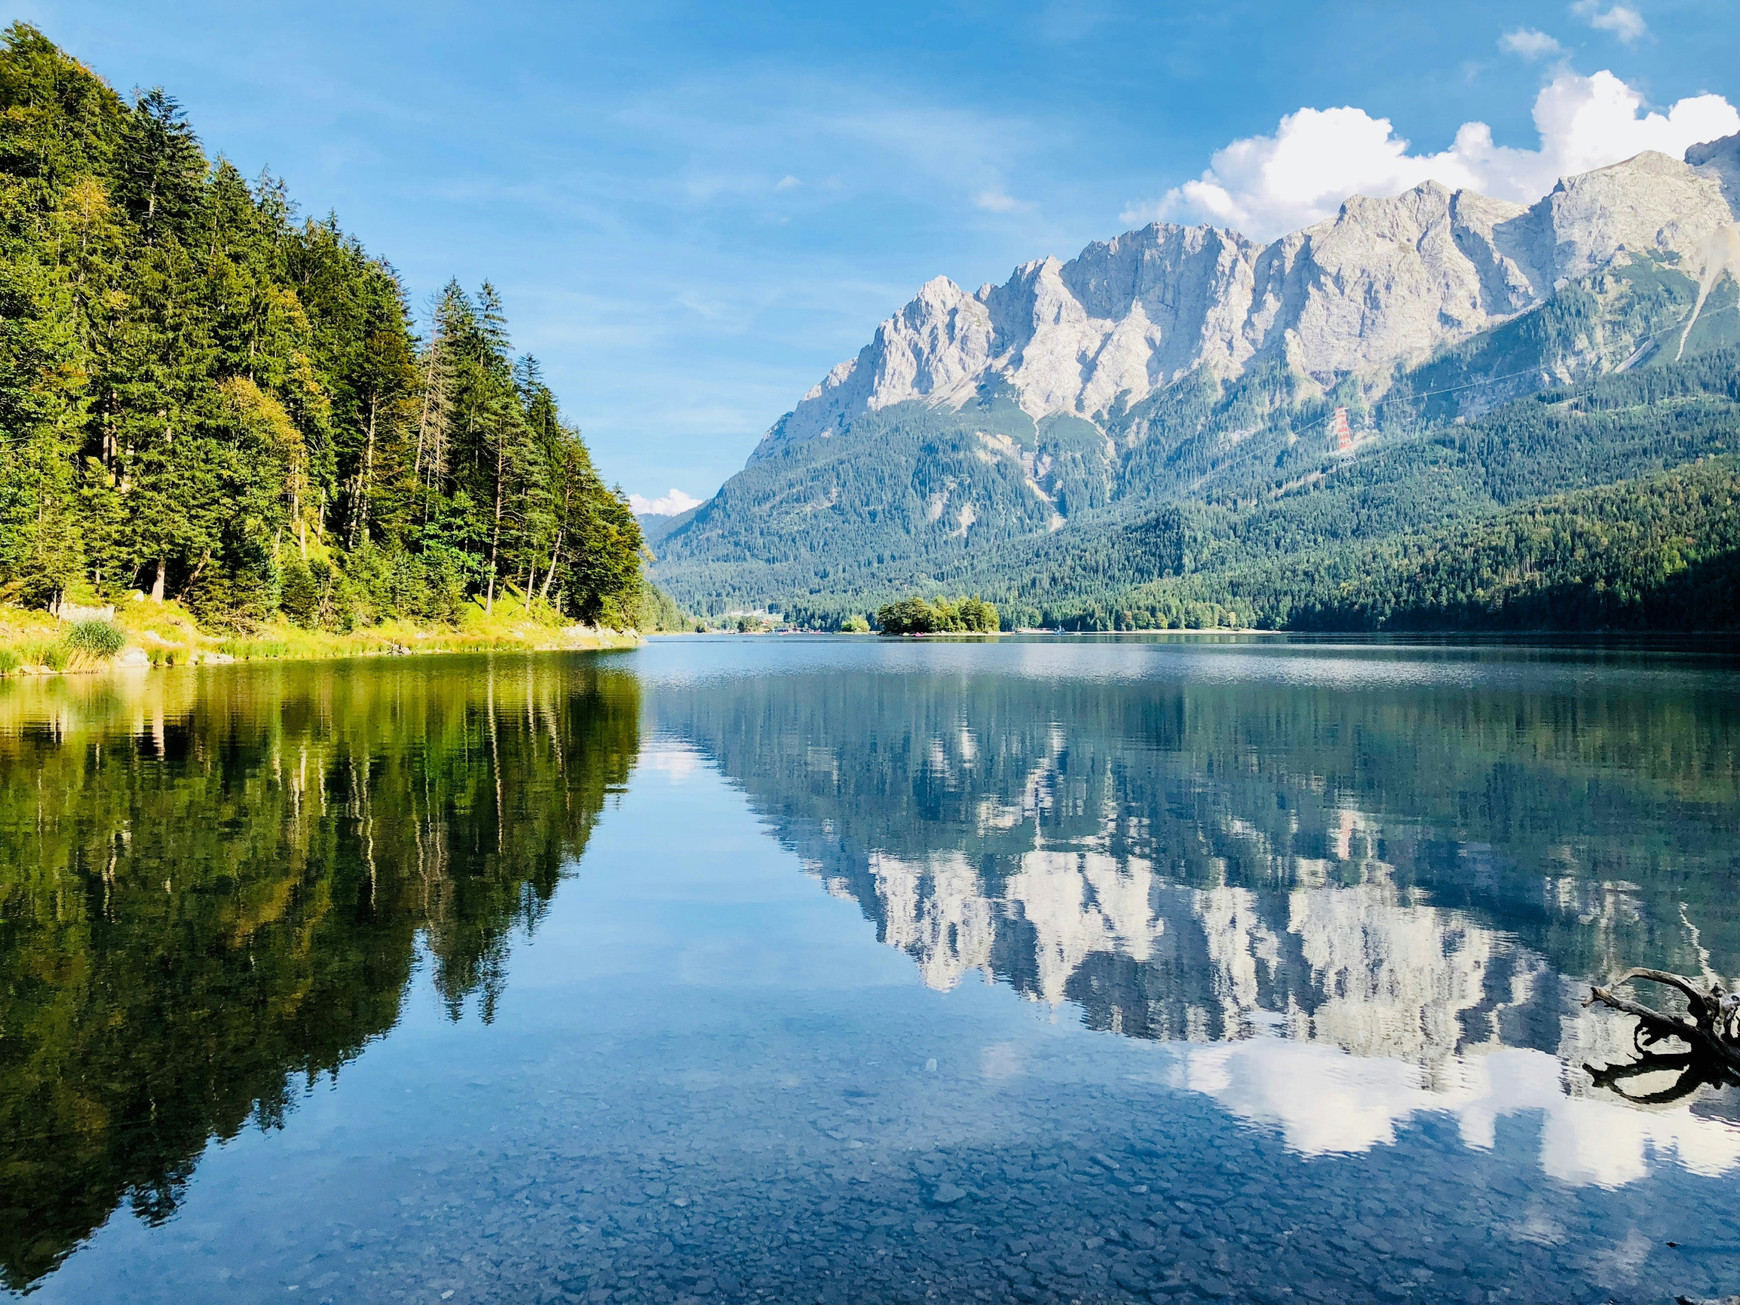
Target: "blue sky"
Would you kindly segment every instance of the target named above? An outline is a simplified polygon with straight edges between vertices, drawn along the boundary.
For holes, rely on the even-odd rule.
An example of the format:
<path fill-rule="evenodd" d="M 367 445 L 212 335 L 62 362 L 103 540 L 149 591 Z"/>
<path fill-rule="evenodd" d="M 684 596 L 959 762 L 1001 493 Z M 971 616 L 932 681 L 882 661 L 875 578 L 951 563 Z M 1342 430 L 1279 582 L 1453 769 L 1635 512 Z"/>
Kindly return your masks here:
<path fill-rule="evenodd" d="M 1152 217 L 1234 215 L 1245 228 L 1280 227 L 1322 208 L 1322 196 L 1273 192 L 1261 162 L 1290 148 L 1326 151 L 1327 182 L 1373 189 L 1446 168 L 1526 189 L 1543 169 L 1628 136 L 1586 113 L 1555 147 L 1541 151 L 1536 99 L 1638 116 L 1702 94 L 1740 104 L 1740 7 L 1731 0 L 1450 4 L 1054 3 L 701 4 L 654 0 L 631 4 L 185 4 L 37 0 L 12 7 L 123 90 L 161 83 L 184 103 L 207 145 L 251 174 L 268 165 L 310 211 L 336 210 L 343 224 L 398 267 L 419 306 L 450 276 L 502 289 L 518 347 L 536 353 L 607 476 L 637 494 L 708 494 L 740 465 L 766 427 L 933 274 L 972 288 L 1046 253 L 1064 256 Z M 1640 141 L 1676 139 L 1722 117 L 1723 101 L 1707 99 L 1638 127 Z M 1488 123 L 1497 154 L 1452 150 L 1459 127 Z M 1333 118 L 1287 116 L 1342 105 L 1365 112 Z M 1411 146 L 1381 143 L 1380 117 Z M 1215 157 L 1244 137 L 1257 146 Z"/>

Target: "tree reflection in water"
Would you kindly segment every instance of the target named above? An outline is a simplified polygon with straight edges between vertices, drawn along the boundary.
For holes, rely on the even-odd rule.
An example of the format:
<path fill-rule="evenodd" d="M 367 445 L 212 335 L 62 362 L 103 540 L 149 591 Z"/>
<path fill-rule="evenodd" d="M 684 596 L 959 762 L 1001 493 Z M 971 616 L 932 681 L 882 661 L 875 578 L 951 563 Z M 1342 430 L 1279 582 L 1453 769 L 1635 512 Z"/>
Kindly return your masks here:
<path fill-rule="evenodd" d="M 171 1215 L 207 1141 L 281 1124 L 302 1089 L 339 1069 L 398 1021 L 410 979 L 424 957 L 447 1012 L 456 1019 L 471 998 L 488 1021 L 502 988 L 506 948 L 514 931 L 535 928 L 564 872 L 583 849 L 608 793 L 623 786 L 639 746 L 636 681 L 585 658 L 482 660 L 246 668 L 0 686 L 0 1279 L 16 1290 L 40 1279 L 122 1202 L 153 1223 Z"/>

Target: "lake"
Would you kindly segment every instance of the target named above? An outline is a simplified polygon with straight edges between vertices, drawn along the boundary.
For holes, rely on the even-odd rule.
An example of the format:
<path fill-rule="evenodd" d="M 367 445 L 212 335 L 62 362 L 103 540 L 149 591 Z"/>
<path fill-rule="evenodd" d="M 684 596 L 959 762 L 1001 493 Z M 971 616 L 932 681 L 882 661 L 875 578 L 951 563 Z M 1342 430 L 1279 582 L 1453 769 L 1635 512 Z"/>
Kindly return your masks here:
<path fill-rule="evenodd" d="M 1627 1017 L 1582 1006 L 1590 983 L 1637 965 L 1740 978 L 1740 662 L 1689 650 L 1203 637 L 970 641 L 728 637 L 660 639 L 633 653 L 236 666 L 0 683 L 0 1283 L 45 1302 L 854 1301 L 1659 1302 L 1740 1291 L 1740 1091 L 1701 1083 L 1696 1066 L 1640 1057 Z"/>

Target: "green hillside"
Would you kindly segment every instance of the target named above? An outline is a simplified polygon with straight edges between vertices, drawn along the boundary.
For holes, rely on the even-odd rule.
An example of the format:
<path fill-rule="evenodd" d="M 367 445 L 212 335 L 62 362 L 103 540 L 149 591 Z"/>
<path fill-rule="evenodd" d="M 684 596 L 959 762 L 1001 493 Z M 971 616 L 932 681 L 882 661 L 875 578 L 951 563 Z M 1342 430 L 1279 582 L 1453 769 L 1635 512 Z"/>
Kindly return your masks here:
<path fill-rule="evenodd" d="M 1620 512 L 1629 495 L 1648 493 L 1649 478 L 1707 457 L 1740 453 L 1740 350 L 1729 349 L 1688 362 L 1631 372 L 1513 402 L 1476 421 L 1444 425 L 1417 436 L 1372 440 L 1352 458 L 1334 460 L 1315 476 L 1274 482 L 1259 496 L 1212 495 L 1209 501 L 1168 507 L 1132 523 L 1085 530 L 1073 541 L 1062 531 L 1038 546 L 993 561 L 1009 579 L 984 589 L 1023 622 L 1081 628 L 1218 623 L 1207 607 L 1235 608 L 1240 625 L 1327 624 L 1329 586 L 1368 570 L 1384 541 L 1449 541 L 1482 524 L 1577 491 L 1611 487 L 1587 509 L 1598 514 Z"/>

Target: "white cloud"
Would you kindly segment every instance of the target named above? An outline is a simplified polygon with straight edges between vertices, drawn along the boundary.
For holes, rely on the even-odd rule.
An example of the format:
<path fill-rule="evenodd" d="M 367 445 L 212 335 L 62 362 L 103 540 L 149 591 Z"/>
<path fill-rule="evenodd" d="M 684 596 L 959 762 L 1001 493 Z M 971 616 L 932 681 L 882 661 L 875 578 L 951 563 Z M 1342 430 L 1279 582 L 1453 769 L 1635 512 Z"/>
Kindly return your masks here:
<path fill-rule="evenodd" d="M 699 505 L 703 501 L 673 487 L 665 496 L 650 499 L 638 494 L 630 494 L 629 501 L 632 511 L 638 515 L 675 516 Z"/>
<path fill-rule="evenodd" d="M 987 211 L 997 213 L 1011 213 L 1029 211 L 1033 206 L 1031 202 L 1018 200 L 998 189 L 989 189 L 979 193 L 973 198 L 976 206 Z"/>
<path fill-rule="evenodd" d="M 1578 0 L 1571 7 L 1572 13 L 1582 18 L 1594 28 L 1611 32 L 1621 41 L 1628 44 L 1635 42 L 1647 33 L 1647 24 L 1638 11 L 1626 5 L 1616 4 L 1602 10 L 1598 0 Z"/>
<path fill-rule="evenodd" d="M 1504 34 L 1499 38 L 1498 45 L 1502 51 L 1531 61 L 1560 54 L 1563 50 L 1559 42 L 1552 36 L 1536 29 L 1520 28 Z"/>
<path fill-rule="evenodd" d="M 1274 134 L 1236 140 L 1213 155 L 1210 168 L 1199 179 L 1172 190 L 1158 202 L 1132 206 L 1121 215 L 1128 223 L 1167 219 L 1203 220 L 1236 228 L 1255 238 L 1267 238 L 1332 216 L 1349 194 L 1395 195 L 1429 180 L 1519 202 L 1530 203 L 1551 189 L 1558 178 L 1617 162 L 1649 149 L 1680 157 L 1689 145 L 1740 131 L 1740 111 L 1718 94 L 1682 98 L 1665 112 L 1646 112 L 1642 95 L 1607 70 L 1585 77 L 1566 68 L 1540 91 L 1532 111 L 1541 146 L 1535 150 L 1496 146 L 1486 123 L 1464 123 L 1449 149 L 1437 154 L 1415 154 L 1388 121 L 1351 106 L 1323 110 L 1304 108 L 1282 118 Z"/>

